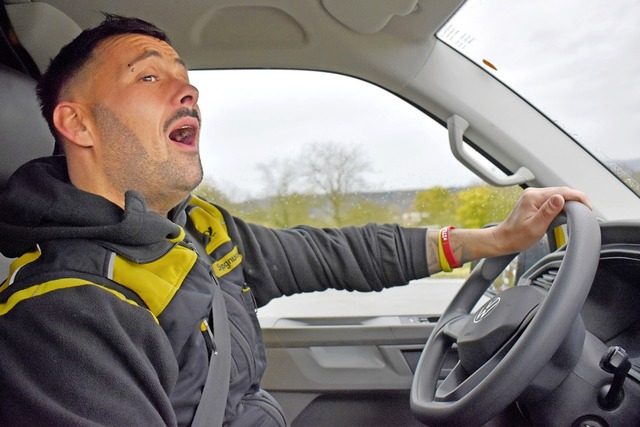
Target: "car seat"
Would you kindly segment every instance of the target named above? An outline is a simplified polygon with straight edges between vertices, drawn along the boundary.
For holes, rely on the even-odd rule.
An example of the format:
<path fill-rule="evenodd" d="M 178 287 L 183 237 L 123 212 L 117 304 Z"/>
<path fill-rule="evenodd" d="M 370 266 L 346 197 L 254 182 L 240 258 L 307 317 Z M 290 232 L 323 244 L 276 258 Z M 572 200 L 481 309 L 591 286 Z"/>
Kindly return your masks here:
<path fill-rule="evenodd" d="M 44 118 L 42 117 L 35 93 L 35 81 L 31 77 L 0 63 L 0 192 L 5 187 L 11 175 L 19 166 L 33 159 L 53 154 L 54 139 Z M 7 275 L 11 260 L 0 254 L 0 284 Z"/>
<path fill-rule="evenodd" d="M 33 159 L 53 154 L 54 140 L 42 115 L 35 94 L 36 82 L 32 76 L 37 76 L 45 70 L 53 56 L 65 45 L 81 32 L 81 28 L 63 12 L 45 3 L 4 0 L 0 5 L 0 94 L 0 193 L 5 186 L 10 176 L 19 166 Z M 0 254 L 0 284 L 7 275 L 10 260 Z"/>

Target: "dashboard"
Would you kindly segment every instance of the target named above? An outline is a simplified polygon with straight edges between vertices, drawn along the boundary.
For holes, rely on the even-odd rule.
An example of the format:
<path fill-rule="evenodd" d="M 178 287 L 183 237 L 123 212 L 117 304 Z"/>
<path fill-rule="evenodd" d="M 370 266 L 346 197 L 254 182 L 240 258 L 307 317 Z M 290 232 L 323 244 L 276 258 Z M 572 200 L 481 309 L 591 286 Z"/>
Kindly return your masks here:
<path fill-rule="evenodd" d="M 579 321 L 584 325 L 573 330 L 584 337 L 584 344 L 578 361 L 557 389 L 540 401 L 527 402 L 520 407 L 527 413 L 527 418 L 546 425 L 555 425 L 564 419 L 572 425 L 578 415 L 583 416 L 582 425 L 637 425 L 638 419 L 637 409 L 640 404 L 640 221 L 601 222 L 601 244 L 600 257 L 594 281 L 581 312 Z M 518 285 L 531 285 L 550 290 L 561 264 L 564 253 L 561 241 L 560 248 L 539 256 L 519 279 Z M 627 355 L 630 366 L 628 373 L 619 375 L 624 378 L 623 393 L 620 403 L 612 409 L 602 404 L 602 395 L 606 395 L 613 382 L 614 374 L 603 368 L 604 356 L 615 346 L 622 348 Z M 555 245 L 552 231 L 543 244 L 553 249 Z M 561 359 L 564 355 L 558 354 L 554 358 Z M 575 338 L 570 335 L 567 340 Z M 549 366 L 554 364 L 553 358 Z"/>
<path fill-rule="evenodd" d="M 615 222 L 602 224 L 602 245 L 600 261 L 591 291 L 582 311 L 582 316 L 587 330 L 609 346 L 618 345 L 626 350 L 632 364 L 631 375 L 640 382 L 640 221 L 636 222 Z"/>

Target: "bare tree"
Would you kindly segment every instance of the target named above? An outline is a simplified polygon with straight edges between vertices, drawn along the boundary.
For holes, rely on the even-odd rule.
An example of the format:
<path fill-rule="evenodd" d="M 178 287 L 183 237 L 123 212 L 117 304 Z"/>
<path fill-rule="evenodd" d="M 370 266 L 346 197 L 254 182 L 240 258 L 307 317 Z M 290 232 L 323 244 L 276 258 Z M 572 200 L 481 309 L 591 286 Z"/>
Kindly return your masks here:
<path fill-rule="evenodd" d="M 294 204 L 299 203 L 299 196 L 294 189 L 300 178 L 300 169 L 292 159 L 274 159 L 266 163 L 259 164 L 258 168 L 263 178 L 266 189 L 266 193 L 273 197 L 274 204 L 272 214 L 271 222 L 278 227 L 288 227 L 292 225 Z"/>
<path fill-rule="evenodd" d="M 355 146 L 340 144 L 332 142 L 320 142 L 312 145 L 303 153 L 301 162 L 305 167 L 305 179 L 313 191 L 322 194 L 327 198 L 331 217 L 336 226 L 343 225 L 347 195 L 353 192 L 364 189 L 366 183 L 362 175 L 370 168 L 370 163 L 363 152 Z"/>

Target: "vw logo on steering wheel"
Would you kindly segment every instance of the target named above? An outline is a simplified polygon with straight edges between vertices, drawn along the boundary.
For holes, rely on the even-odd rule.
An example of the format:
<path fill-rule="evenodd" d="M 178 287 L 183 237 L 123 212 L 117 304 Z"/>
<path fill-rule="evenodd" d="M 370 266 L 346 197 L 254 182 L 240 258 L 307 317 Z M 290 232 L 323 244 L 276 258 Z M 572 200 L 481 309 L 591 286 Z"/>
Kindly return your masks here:
<path fill-rule="evenodd" d="M 501 299 L 500 297 L 494 297 L 479 309 L 479 310 L 476 314 L 473 319 L 474 323 L 478 323 L 488 316 L 498 305 Z"/>

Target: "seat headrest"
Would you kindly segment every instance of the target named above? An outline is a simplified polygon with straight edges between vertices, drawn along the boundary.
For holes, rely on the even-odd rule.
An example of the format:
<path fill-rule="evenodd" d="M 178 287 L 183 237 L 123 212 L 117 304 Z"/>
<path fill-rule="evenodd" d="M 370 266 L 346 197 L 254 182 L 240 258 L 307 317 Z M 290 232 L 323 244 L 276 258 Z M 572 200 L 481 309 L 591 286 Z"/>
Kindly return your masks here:
<path fill-rule="evenodd" d="M 26 50 L 37 65 L 41 73 L 45 72 L 52 58 L 57 55 L 61 48 L 81 33 L 81 29 L 69 16 L 45 2 L 20 0 L 9 1 L 5 0 L 6 11 L 13 28 L 20 43 Z"/>
<path fill-rule="evenodd" d="M 12 173 L 21 165 L 35 158 L 52 155 L 54 147 L 54 139 L 40 111 L 35 92 L 35 81 L 30 77 L 0 63 L 0 190 L 4 186 Z"/>

